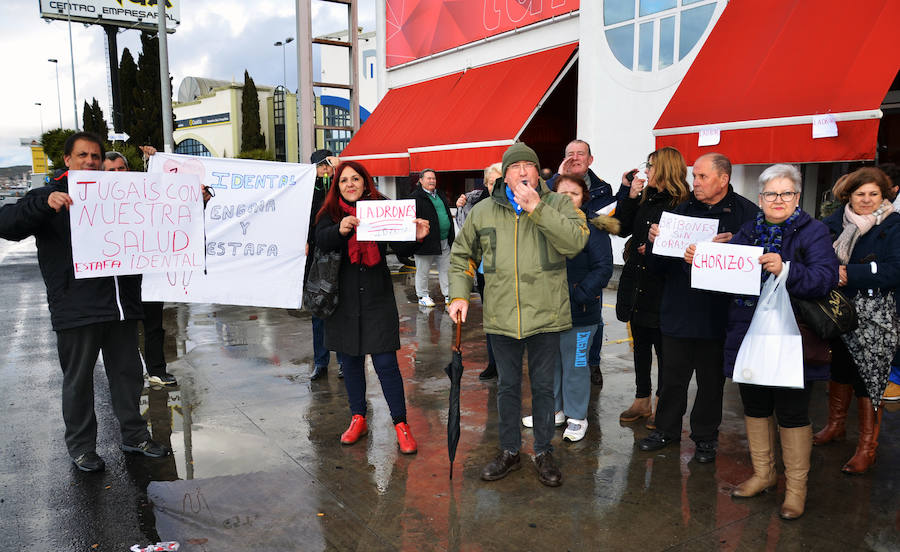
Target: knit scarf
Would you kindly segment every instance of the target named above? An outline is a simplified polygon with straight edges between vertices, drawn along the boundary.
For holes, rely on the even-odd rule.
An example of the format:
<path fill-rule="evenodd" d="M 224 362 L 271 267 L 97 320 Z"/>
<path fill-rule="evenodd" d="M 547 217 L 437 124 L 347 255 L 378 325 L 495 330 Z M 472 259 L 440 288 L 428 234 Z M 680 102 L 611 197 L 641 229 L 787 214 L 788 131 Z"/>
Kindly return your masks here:
<path fill-rule="evenodd" d="M 759 212 L 756 217 L 755 226 L 755 232 L 756 236 L 753 245 L 764 247 L 764 253 L 774 253 L 781 254 L 784 231 L 792 225 L 799 216 L 800 212 L 799 206 L 783 223 L 775 225 L 766 223 L 763 212 Z"/>
<path fill-rule="evenodd" d="M 369 267 L 377 265 L 381 260 L 381 254 L 377 243 L 369 241 L 358 241 L 355 231 L 350 234 L 348 242 L 348 250 L 351 263 L 356 264 L 362 264 Z M 348 215 L 352 216 L 356 216 L 356 206 L 346 203 L 343 198 L 339 198 L 339 203 L 341 210 Z"/>
<path fill-rule="evenodd" d="M 858 240 L 875 226 L 880 225 L 883 220 L 894 211 L 892 203 L 885 199 L 879 208 L 869 215 L 860 215 L 854 212 L 848 202 L 844 208 L 842 232 L 833 244 L 835 252 L 842 265 L 849 264 L 850 256 Z"/>

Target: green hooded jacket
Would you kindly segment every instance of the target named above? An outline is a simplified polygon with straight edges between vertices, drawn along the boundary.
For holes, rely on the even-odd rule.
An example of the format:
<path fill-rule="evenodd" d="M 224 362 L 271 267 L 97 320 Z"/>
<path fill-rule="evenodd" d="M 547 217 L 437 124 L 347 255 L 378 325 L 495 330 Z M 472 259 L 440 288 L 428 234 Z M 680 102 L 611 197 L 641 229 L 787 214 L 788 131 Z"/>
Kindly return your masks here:
<path fill-rule="evenodd" d="M 490 198 L 477 204 L 470 212 L 451 249 L 450 298 L 469 300 L 475 273 L 482 260 L 485 280 L 483 323 L 485 332 L 521 339 L 540 333 L 565 331 L 571 328 L 571 319 L 565 257 L 573 257 L 582 251 L 587 244 L 589 233 L 584 213 L 575 207 L 569 198 L 550 191 L 541 179 L 537 189 L 541 200 L 531 214 L 524 210 L 518 216 L 506 196 L 506 183 L 498 178 Z"/>

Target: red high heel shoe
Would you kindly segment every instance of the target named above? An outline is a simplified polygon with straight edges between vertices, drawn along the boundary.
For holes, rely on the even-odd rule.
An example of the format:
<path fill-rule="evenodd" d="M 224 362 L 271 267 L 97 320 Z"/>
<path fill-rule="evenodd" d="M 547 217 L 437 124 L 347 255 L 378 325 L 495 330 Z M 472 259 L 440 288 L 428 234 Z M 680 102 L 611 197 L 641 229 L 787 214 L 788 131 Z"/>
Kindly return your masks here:
<path fill-rule="evenodd" d="M 341 436 L 341 443 L 347 445 L 356 443 L 361 437 L 365 436 L 368 432 L 367 422 L 365 417 L 361 415 L 353 415 L 349 427 Z"/>
<path fill-rule="evenodd" d="M 395 425 L 395 429 L 396 433 L 400 452 L 404 454 L 413 454 L 417 452 L 417 444 L 410 431 L 408 424 L 404 422 L 402 422 Z"/>

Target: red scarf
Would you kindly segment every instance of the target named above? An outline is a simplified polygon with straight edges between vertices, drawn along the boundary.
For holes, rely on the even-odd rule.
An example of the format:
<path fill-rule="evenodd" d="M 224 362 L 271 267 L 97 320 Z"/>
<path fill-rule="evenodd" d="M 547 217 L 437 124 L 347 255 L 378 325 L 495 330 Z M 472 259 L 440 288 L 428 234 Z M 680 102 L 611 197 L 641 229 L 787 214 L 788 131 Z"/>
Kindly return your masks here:
<path fill-rule="evenodd" d="M 355 231 L 350 234 L 348 242 L 348 250 L 350 259 L 353 264 L 362 264 L 369 267 L 374 266 L 381 262 L 381 254 L 377 242 L 367 241 L 358 242 Z M 339 198 L 339 204 L 342 211 L 348 215 L 352 216 L 356 216 L 356 209 L 355 205 L 350 205 L 345 202 L 343 198 Z"/>

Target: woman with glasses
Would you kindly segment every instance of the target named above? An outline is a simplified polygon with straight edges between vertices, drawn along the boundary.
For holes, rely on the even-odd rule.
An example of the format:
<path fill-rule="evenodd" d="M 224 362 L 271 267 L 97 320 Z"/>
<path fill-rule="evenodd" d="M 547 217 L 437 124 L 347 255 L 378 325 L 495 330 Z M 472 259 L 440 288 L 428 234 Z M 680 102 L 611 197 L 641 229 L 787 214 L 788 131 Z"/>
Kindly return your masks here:
<path fill-rule="evenodd" d="M 656 349 L 658 368 L 661 364 L 661 336 L 659 326 L 659 314 L 663 285 L 663 274 L 648 269 L 649 252 L 647 247 L 649 227 L 659 222 L 662 212 L 671 209 L 689 198 L 690 194 L 686 178 L 687 170 L 685 160 L 677 149 L 666 147 L 650 154 L 640 170 L 634 169 L 624 174 L 622 180 L 623 189 L 629 190 L 627 198 L 621 194 L 614 217 L 621 222 L 620 237 L 630 237 L 624 252 L 625 264 L 619 281 L 616 309 L 617 318 L 623 322 L 630 322 L 633 340 L 636 392 L 633 404 L 620 414 L 620 422 L 632 422 L 649 417 L 647 427 L 654 430 L 651 400 L 651 379 L 652 349 Z"/>
<path fill-rule="evenodd" d="M 838 284 L 838 261 L 831 246 L 831 238 L 827 227 L 799 208 L 801 177 L 799 170 L 793 165 L 779 164 L 768 167 L 759 177 L 759 204 L 762 209 L 755 220 L 745 224 L 729 243 L 760 246 L 765 253 L 758 259 L 763 271 L 763 281 L 771 275 L 779 276 L 784 268 L 784 262 L 791 261 L 786 286 L 791 297 L 814 299 L 826 296 Z M 786 484 L 785 498 L 779 515 L 784 519 L 796 519 L 804 513 L 812 440 L 809 406 L 813 380 L 828 379 L 828 367 L 804 364 L 804 389 L 739 384 L 744 410 L 747 435 L 754 475 L 733 489 L 732 497 L 752 497 L 775 487 L 777 482 L 774 451 L 776 417 L 781 442 Z M 756 307 L 757 296 L 735 296 L 730 303 L 725 348 L 725 376 L 732 376 L 737 353 L 748 329 Z"/>

